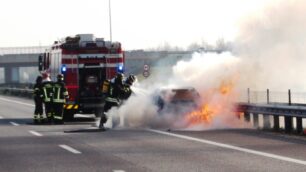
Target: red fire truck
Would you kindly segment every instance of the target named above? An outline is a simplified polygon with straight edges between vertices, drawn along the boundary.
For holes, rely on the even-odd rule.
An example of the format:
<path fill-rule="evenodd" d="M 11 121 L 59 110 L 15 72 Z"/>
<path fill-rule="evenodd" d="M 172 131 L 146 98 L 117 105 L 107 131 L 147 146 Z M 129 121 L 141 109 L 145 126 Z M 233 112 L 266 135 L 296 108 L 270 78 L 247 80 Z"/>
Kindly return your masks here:
<path fill-rule="evenodd" d="M 46 72 L 50 74 L 52 80 L 55 81 L 58 74 L 61 73 L 64 75 L 64 81 L 69 93 L 69 98 L 64 107 L 64 119 L 72 120 L 75 113 L 86 114 L 94 114 L 98 116 L 102 113 L 102 109 L 104 104 L 104 99 L 102 91 L 102 85 L 104 80 L 113 78 L 117 72 L 123 72 L 124 64 L 124 53 L 119 42 L 114 42 L 106 41 L 102 38 L 95 38 L 93 34 L 79 34 L 72 37 L 67 37 L 61 41 L 55 41 L 51 48 L 44 53 L 43 55 L 39 56 L 39 70 L 42 72 Z"/>

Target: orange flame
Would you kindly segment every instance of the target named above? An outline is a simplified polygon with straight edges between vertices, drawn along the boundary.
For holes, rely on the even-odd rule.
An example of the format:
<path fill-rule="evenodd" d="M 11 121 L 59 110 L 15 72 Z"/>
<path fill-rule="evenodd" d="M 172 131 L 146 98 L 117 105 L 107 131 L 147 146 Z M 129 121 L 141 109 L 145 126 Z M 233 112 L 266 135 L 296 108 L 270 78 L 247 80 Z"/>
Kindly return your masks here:
<path fill-rule="evenodd" d="M 231 93 L 232 89 L 233 89 L 234 85 L 232 81 L 226 81 L 228 82 L 223 81 L 220 85 L 219 90 L 220 93 L 224 95 Z"/>
<path fill-rule="evenodd" d="M 211 122 L 214 112 L 206 103 L 205 105 L 200 108 L 200 110 L 194 111 L 188 114 L 186 117 L 187 120 L 190 125 L 196 124 L 205 123 L 207 124 Z"/>
<path fill-rule="evenodd" d="M 211 124 L 213 120 L 214 117 L 219 114 L 226 109 L 229 105 L 229 101 L 233 94 L 234 83 L 231 81 L 224 81 L 220 83 L 219 87 L 216 88 L 218 89 L 212 89 L 207 91 L 207 94 L 202 94 L 206 96 L 205 100 L 206 102 L 198 109 L 187 114 L 186 113 L 185 120 L 187 121 L 187 125 L 190 126 L 202 124 Z M 215 95 L 219 95 L 217 101 L 213 101 L 209 99 L 213 99 Z"/>

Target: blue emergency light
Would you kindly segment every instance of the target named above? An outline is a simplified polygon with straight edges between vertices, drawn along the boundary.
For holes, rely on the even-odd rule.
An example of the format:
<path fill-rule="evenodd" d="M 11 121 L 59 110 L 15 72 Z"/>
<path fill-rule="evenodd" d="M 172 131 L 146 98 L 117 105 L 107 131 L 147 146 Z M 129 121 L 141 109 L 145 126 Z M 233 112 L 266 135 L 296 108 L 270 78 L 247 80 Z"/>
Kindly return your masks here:
<path fill-rule="evenodd" d="M 120 73 L 124 73 L 124 66 L 123 65 L 119 65 L 118 67 L 117 65 L 117 72 Z"/>
<path fill-rule="evenodd" d="M 61 72 L 64 73 L 65 73 L 67 69 L 66 65 L 62 65 L 61 68 Z"/>

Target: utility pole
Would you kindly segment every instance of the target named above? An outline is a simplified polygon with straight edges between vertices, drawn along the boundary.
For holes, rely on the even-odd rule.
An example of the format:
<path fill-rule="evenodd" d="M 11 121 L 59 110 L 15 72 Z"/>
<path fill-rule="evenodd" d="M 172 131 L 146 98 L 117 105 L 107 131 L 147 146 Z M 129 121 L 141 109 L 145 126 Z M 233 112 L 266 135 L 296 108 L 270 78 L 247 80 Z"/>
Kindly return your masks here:
<path fill-rule="evenodd" d="M 112 28 L 111 15 L 111 0 L 109 0 L 109 18 L 110 32 L 110 40 L 112 43 Z"/>

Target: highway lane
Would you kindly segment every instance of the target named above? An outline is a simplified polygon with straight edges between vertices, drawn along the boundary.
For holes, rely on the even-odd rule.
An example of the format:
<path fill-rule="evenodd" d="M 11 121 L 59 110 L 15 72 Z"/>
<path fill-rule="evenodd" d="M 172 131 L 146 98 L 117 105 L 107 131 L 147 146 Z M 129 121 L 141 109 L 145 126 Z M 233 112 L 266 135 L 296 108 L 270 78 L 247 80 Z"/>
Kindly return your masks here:
<path fill-rule="evenodd" d="M 36 171 L 72 171 L 114 171 L 118 170 L 127 171 L 305 171 L 306 165 L 306 140 L 302 137 L 285 135 L 249 129 L 216 130 L 208 131 L 172 131 L 140 129 L 112 129 L 105 132 L 99 132 L 93 127 L 94 121 L 86 121 L 61 125 L 30 125 L 33 109 L 31 100 L 22 99 L 0 96 L 0 138 L 0 171 Z M 20 126 L 16 126 L 10 122 L 14 122 Z M 9 100 L 16 101 L 13 105 Z"/>

